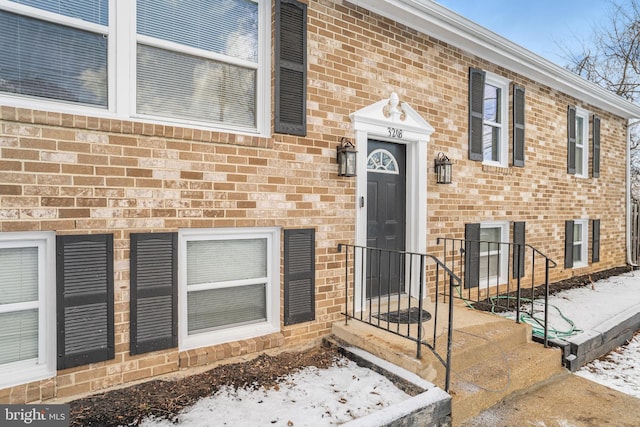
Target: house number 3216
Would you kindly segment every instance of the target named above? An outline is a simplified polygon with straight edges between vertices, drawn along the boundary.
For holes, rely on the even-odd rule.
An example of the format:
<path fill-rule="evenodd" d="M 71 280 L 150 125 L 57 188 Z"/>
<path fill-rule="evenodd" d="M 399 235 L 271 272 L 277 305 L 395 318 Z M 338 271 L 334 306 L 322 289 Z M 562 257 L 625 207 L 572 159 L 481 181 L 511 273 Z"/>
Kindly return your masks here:
<path fill-rule="evenodd" d="M 403 136 L 402 131 L 403 130 L 395 128 L 389 127 L 388 128 L 388 133 L 389 137 L 395 138 L 402 139 Z"/>

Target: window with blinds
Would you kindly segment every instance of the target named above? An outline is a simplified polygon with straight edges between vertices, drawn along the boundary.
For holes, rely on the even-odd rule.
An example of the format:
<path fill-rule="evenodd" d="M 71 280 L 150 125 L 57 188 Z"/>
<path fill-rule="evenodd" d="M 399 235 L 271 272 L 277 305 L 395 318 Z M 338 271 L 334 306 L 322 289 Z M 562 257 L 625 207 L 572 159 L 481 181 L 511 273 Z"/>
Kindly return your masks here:
<path fill-rule="evenodd" d="M 51 278 L 55 278 L 55 272 L 52 267 L 51 258 L 54 254 L 53 247 L 53 233 L 0 233 L 0 388 L 46 378 L 55 375 L 55 284 Z"/>
<path fill-rule="evenodd" d="M 187 278 L 188 324 L 189 334 L 197 333 L 235 325 L 266 321 L 266 285 L 268 280 L 267 261 L 267 241 L 264 237 L 255 239 L 236 239 L 187 242 Z"/>
<path fill-rule="evenodd" d="M 270 2 L 254 0 L 56 0 L 0 0 L 0 57 L 4 59 L 0 72 L 0 97 L 9 104 L 24 105 L 32 101 L 35 108 L 74 110 L 84 115 L 94 107 L 97 113 L 132 118 L 144 116 L 148 119 L 264 133 L 269 132 L 270 96 Z"/>
<path fill-rule="evenodd" d="M 256 127 L 256 84 L 258 64 L 258 41 L 259 15 L 257 2 L 244 0 L 227 0 L 220 2 L 197 0 L 170 1 L 137 0 L 137 100 L 137 113 L 230 124 L 248 127 Z"/>
<path fill-rule="evenodd" d="M 108 97 L 107 82 L 108 0 L 70 1 L 17 0 L 12 2 L 0 12 L 0 56 L 4 65 L 0 68 L 0 92 L 31 97 L 37 97 L 107 108 Z"/>
<path fill-rule="evenodd" d="M 0 248 L 0 316 L 0 365 L 23 360 L 34 359 L 38 357 L 38 310 L 39 306 L 38 289 L 38 247 L 27 247 L 25 248 Z"/>
<path fill-rule="evenodd" d="M 279 228 L 236 228 L 232 229 L 189 229 L 179 231 L 180 259 L 180 294 L 179 337 L 180 349 L 193 348 L 268 334 L 279 330 L 280 296 Z"/>

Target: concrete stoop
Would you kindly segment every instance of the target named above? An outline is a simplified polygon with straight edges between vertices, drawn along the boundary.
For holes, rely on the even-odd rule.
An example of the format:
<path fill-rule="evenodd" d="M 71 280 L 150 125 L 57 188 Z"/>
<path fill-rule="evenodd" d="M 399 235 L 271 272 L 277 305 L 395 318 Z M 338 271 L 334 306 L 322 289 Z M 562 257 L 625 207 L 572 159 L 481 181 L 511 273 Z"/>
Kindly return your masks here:
<path fill-rule="evenodd" d="M 561 351 L 556 348 L 546 348 L 531 341 L 531 329 L 529 325 L 517 324 L 510 320 L 464 308 L 455 312 L 460 320 L 454 322 L 450 392 L 452 399 L 452 425 L 458 425 L 497 403 L 508 396 L 522 391 L 562 372 Z M 409 340 L 355 320 L 347 322 L 337 322 L 333 324 L 332 333 L 338 339 L 412 372 L 442 388 L 445 382 L 445 369 L 428 348 L 423 347 L 421 360 L 416 358 L 416 344 Z M 442 357 L 446 357 L 446 334 L 442 334 L 438 339 L 436 348 Z M 429 328 L 426 321 L 425 329 Z"/>

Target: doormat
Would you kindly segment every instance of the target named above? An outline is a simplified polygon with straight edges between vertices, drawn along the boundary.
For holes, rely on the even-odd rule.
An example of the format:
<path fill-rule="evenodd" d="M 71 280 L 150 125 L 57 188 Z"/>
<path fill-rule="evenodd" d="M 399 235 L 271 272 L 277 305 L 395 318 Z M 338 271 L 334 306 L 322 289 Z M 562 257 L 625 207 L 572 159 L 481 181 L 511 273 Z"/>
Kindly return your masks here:
<path fill-rule="evenodd" d="M 420 310 L 416 307 L 412 307 L 409 309 L 405 309 L 398 311 L 393 311 L 372 316 L 384 321 L 387 321 L 393 323 L 415 324 L 419 323 L 419 316 Z M 422 311 L 422 322 L 425 322 L 431 319 L 431 314 L 423 309 Z"/>

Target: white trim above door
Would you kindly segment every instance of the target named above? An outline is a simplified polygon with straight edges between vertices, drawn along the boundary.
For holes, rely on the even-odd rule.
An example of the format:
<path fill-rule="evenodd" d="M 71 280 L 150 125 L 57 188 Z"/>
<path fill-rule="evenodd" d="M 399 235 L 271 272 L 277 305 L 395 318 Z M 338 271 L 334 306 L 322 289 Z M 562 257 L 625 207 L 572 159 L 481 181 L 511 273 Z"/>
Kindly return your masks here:
<path fill-rule="evenodd" d="M 406 209 L 406 250 L 411 252 L 426 253 L 427 226 L 427 145 L 434 128 L 406 103 L 400 102 L 396 93 L 392 93 L 390 98 L 381 100 L 350 115 L 354 129 L 357 152 L 357 168 L 359 172 L 356 178 L 356 245 L 366 246 L 367 238 L 367 168 L 368 139 L 372 139 L 406 145 L 406 176 L 407 180 Z M 356 295 L 356 305 L 361 307 L 364 302 L 363 295 Z M 412 283 L 412 294 L 418 294 L 417 283 Z"/>

